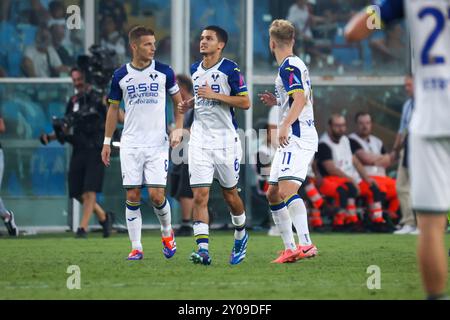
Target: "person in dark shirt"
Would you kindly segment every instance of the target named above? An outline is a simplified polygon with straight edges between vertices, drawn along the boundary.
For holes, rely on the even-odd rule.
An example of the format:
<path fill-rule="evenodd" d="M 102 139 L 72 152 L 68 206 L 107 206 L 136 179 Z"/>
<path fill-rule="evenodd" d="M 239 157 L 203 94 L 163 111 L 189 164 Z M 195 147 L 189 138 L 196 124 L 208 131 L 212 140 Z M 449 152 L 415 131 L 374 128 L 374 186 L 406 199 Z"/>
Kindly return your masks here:
<path fill-rule="evenodd" d="M 66 123 L 69 123 L 69 128 L 64 127 L 65 134 L 62 141 L 55 133 L 41 135 L 41 142 L 46 145 L 50 141 L 58 139 L 62 143 L 69 142 L 73 147 L 69 171 L 69 196 L 78 200 L 83 204 L 83 216 L 79 227 L 76 234 L 78 238 L 87 238 L 88 225 L 93 211 L 96 214 L 99 222 L 103 228 L 103 237 L 109 237 L 110 233 L 112 218 L 110 213 L 106 213 L 103 209 L 96 201 L 96 193 L 102 191 L 104 168 L 101 158 L 101 151 L 103 143 L 103 139 L 104 125 L 106 117 L 106 107 L 99 98 L 98 94 L 93 92 L 89 85 L 85 81 L 84 73 L 79 68 L 72 68 L 71 73 L 72 80 L 77 94 L 71 97 L 67 105 L 65 116 Z"/>

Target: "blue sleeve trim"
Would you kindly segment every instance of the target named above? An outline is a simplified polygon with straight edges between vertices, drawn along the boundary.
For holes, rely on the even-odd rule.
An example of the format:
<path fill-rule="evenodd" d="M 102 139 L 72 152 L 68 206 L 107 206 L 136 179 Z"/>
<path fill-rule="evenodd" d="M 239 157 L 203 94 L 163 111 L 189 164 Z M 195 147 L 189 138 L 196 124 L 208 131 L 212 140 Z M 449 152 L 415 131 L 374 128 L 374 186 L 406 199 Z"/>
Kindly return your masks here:
<path fill-rule="evenodd" d="M 118 69 L 114 72 L 111 84 L 110 92 L 108 96 L 108 100 L 111 102 L 119 102 L 122 100 L 123 96 L 122 91 L 120 87 L 120 82 L 128 73 L 128 71 L 126 65 L 124 65 Z"/>
<path fill-rule="evenodd" d="M 191 71 L 191 76 L 197 71 L 199 66 L 201 62 L 196 62 L 192 64 L 191 66 L 190 73 Z"/>
<path fill-rule="evenodd" d="M 301 72 L 297 67 L 293 66 L 288 63 L 285 63 L 280 67 L 279 72 L 284 87 L 286 91 L 290 94 L 291 94 L 296 91 L 300 90 L 304 90 L 304 86 L 302 82 L 302 77 Z"/>
<path fill-rule="evenodd" d="M 179 91 L 176 81 L 175 73 L 174 72 L 172 68 L 168 65 L 155 61 L 155 70 L 162 73 L 166 75 L 166 91 L 170 94 L 172 95 Z"/>
<path fill-rule="evenodd" d="M 228 83 L 231 89 L 230 94 L 231 96 L 244 95 L 248 93 L 248 90 L 243 76 L 240 69 L 236 63 L 228 59 L 224 59 L 218 70 L 228 76 Z"/>

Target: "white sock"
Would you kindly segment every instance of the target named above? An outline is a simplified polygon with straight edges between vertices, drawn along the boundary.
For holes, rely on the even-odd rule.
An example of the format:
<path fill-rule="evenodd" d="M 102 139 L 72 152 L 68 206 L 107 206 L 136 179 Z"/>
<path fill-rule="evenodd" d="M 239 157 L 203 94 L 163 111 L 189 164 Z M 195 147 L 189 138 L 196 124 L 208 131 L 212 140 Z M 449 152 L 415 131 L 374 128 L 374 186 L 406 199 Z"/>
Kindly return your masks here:
<path fill-rule="evenodd" d="M 197 245 L 199 249 L 203 249 L 208 250 L 209 246 L 209 228 L 208 224 L 205 223 L 200 221 L 195 221 L 193 225 L 193 230 Z"/>
<path fill-rule="evenodd" d="M 157 207 L 156 205 L 153 205 L 154 210 L 156 214 L 161 225 L 161 230 L 163 238 L 164 237 L 168 237 L 170 236 L 172 231 L 171 220 L 171 208 L 169 203 L 166 198 L 161 206 Z"/>
<path fill-rule="evenodd" d="M 234 224 L 235 230 L 234 235 L 235 239 L 240 240 L 242 240 L 244 237 L 246 232 L 245 228 L 246 216 L 244 211 L 241 215 L 237 216 L 236 216 L 231 213 L 230 213 L 233 226 Z"/>
<path fill-rule="evenodd" d="M 126 220 L 128 231 L 129 237 L 132 244 L 132 248 L 133 250 L 137 249 L 142 251 L 143 249 L 141 242 L 142 218 L 140 208 L 140 202 L 133 202 L 126 200 Z"/>
<path fill-rule="evenodd" d="M 294 237 L 292 229 L 292 222 L 288 211 L 284 202 L 275 205 L 271 204 L 270 207 L 272 214 L 273 219 L 275 224 L 280 232 L 285 248 L 286 249 L 296 250 L 296 246 Z"/>
<path fill-rule="evenodd" d="M 287 204 L 289 214 L 296 229 L 300 245 L 304 246 L 312 244 L 309 234 L 308 222 L 307 215 L 307 210 L 305 206 L 304 201 L 298 196 L 300 195 L 295 194 L 288 199 Z"/>

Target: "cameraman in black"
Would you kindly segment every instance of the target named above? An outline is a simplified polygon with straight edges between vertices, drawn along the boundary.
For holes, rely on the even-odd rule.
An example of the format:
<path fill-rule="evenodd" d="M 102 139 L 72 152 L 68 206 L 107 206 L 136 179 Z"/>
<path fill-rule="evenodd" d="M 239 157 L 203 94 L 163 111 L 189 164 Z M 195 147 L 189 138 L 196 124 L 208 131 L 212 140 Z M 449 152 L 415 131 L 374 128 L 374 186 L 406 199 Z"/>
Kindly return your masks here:
<path fill-rule="evenodd" d="M 45 145 L 54 140 L 58 140 L 62 145 L 66 142 L 72 144 L 73 148 L 70 164 L 68 181 L 69 185 L 69 196 L 76 199 L 83 204 L 83 216 L 76 234 L 76 238 L 86 238 L 89 221 L 94 211 L 103 230 L 103 237 L 109 237 L 111 231 L 112 219 L 110 213 L 106 213 L 96 201 L 96 193 L 102 191 L 104 168 L 101 157 L 101 153 L 104 137 L 104 125 L 106 118 L 107 107 L 103 102 L 103 97 L 86 82 L 84 72 L 76 67 L 71 70 L 70 74 L 77 93 L 71 97 L 67 105 L 64 119 L 53 119 L 54 133 L 41 135 L 41 142 Z"/>

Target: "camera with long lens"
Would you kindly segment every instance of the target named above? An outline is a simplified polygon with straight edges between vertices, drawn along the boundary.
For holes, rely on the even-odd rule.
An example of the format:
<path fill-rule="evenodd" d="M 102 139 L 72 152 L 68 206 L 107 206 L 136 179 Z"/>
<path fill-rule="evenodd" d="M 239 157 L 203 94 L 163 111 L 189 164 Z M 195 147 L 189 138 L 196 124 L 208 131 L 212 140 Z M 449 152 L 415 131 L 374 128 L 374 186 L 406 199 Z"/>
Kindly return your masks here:
<path fill-rule="evenodd" d="M 103 93 L 111 78 L 113 73 L 117 66 L 115 64 L 115 51 L 108 49 L 102 47 L 98 45 L 92 45 L 89 49 L 90 55 L 81 55 L 78 57 L 77 64 L 80 69 L 84 72 L 85 76 L 86 82 L 92 84 L 95 91 Z"/>
<path fill-rule="evenodd" d="M 94 136 L 98 131 L 99 122 L 101 117 L 96 107 L 101 101 L 101 97 L 95 92 L 91 90 L 90 95 L 91 102 L 90 105 L 82 105 L 80 110 L 76 111 L 78 112 L 71 113 L 61 118 L 53 117 L 52 120 L 52 125 L 57 139 L 62 145 L 65 141 L 65 139 L 70 129 L 75 126 L 83 133 L 88 136 Z"/>

